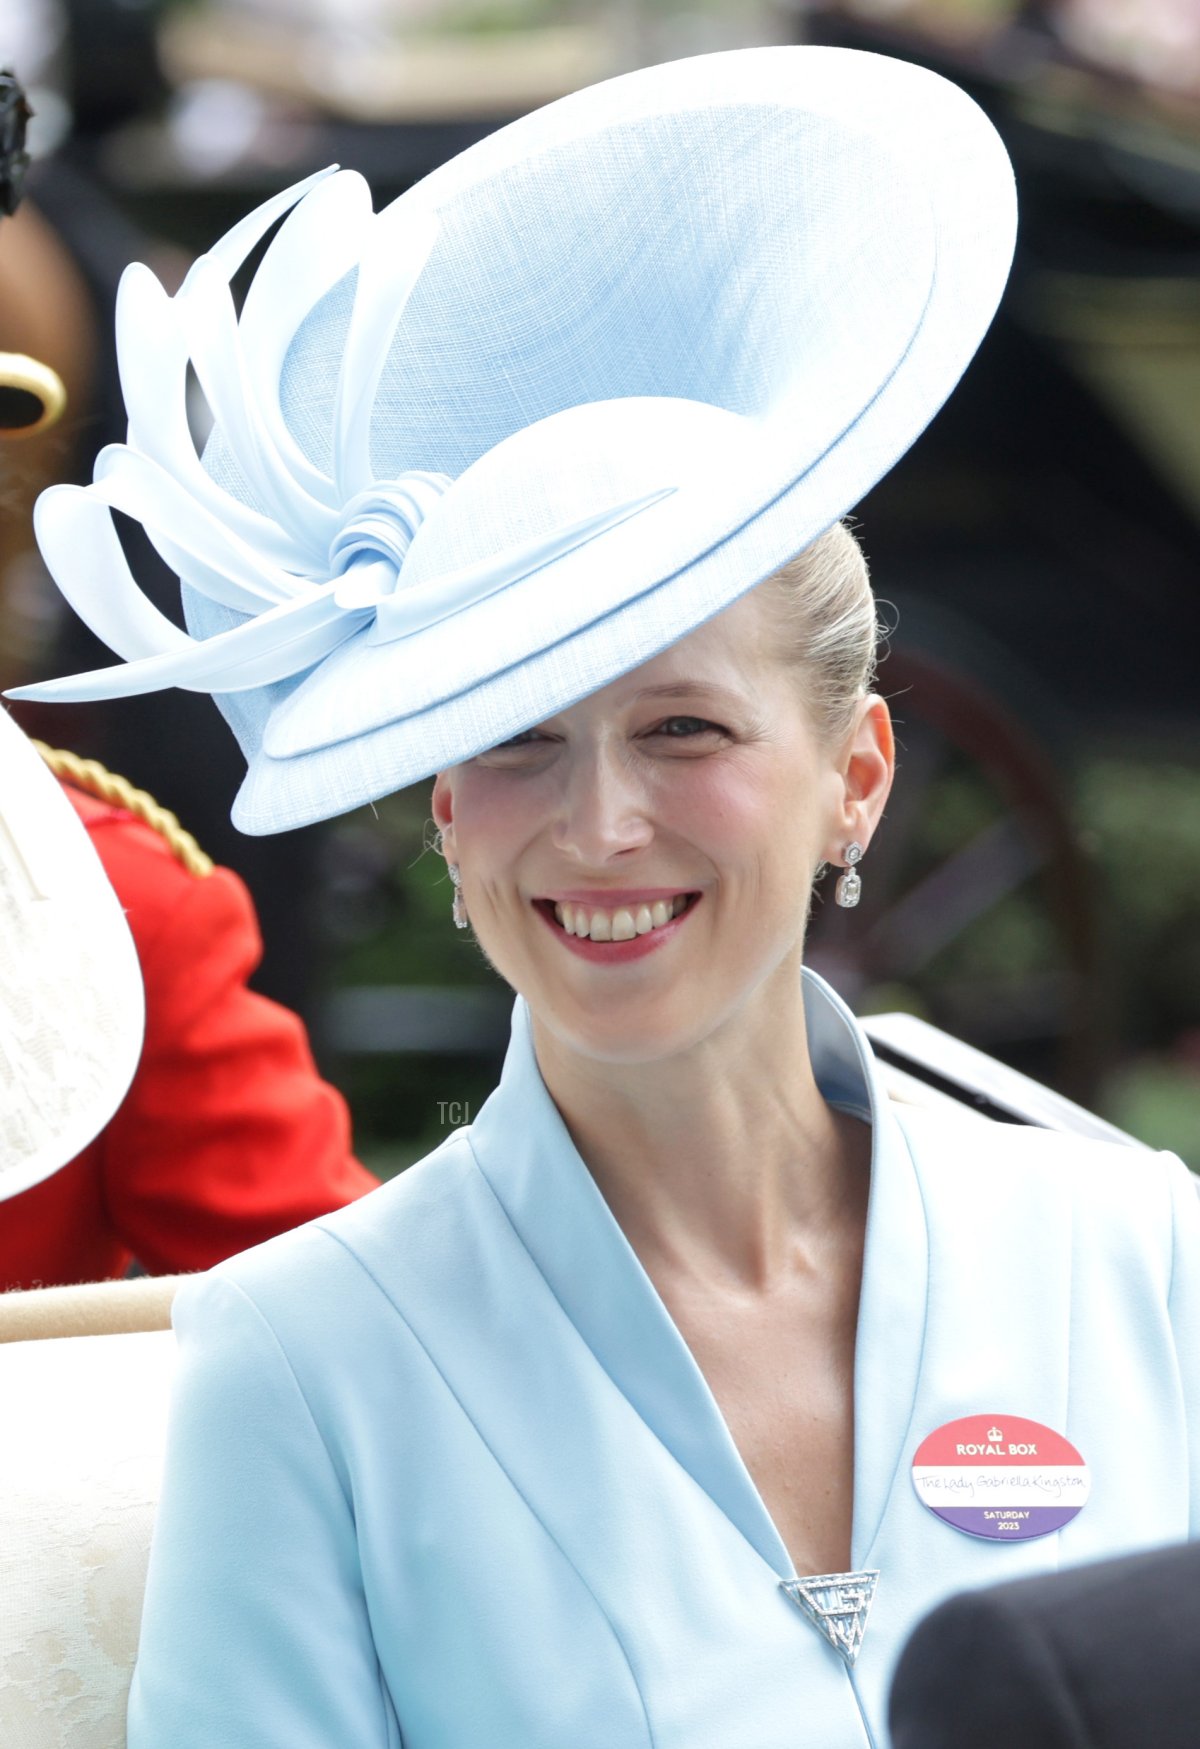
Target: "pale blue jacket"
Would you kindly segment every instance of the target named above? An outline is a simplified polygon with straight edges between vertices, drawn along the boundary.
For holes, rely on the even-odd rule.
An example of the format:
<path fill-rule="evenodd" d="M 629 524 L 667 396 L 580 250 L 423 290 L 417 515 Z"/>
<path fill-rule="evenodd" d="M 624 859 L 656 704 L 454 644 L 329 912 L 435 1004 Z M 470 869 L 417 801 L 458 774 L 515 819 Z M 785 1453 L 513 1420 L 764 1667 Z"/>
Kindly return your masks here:
<path fill-rule="evenodd" d="M 1200 1487 L 1200 1206 L 1178 1161 L 996 1124 L 898 1111 L 883 1095 L 864 1034 L 824 984 L 807 977 L 812 1058 L 825 1097 L 874 1124 L 873 1171 L 856 1357 L 853 1565 L 882 1573 L 862 1652 L 852 1674 L 779 1588 L 792 1566 L 697 1367 L 576 1152 L 539 1076 L 522 1002 L 501 1084 L 472 1127 L 366 1200 L 241 1256 L 185 1288 L 176 1303 L 181 1362 L 129 1724 L 129 1749 L 718 1749 L 883 1749 L 888 1675 L 909 1627 L 950 1591 L 1196 1533 Z M 1044 1539 L 1003 1545 L 956 1532 L 920 1505 L 909 1474 L 915 1447 L 940 1424 L 971 1413 L 1029 1416 L 1068 1436 L 1091 1466 L 1092 1498 L 1074 1522 Z"/>

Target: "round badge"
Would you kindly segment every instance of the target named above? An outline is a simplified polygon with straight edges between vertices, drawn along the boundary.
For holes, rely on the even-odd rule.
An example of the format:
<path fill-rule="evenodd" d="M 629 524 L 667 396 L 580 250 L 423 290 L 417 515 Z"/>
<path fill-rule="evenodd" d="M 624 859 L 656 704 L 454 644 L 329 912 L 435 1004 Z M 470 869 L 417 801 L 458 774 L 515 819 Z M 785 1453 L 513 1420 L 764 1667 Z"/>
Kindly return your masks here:
<path fill-rule="evenodd" d="M 1030 1540 L 1060 1529 L 1081 1512 L 1090 1491 L 1089 1469 L 1078 1450 L 1065 1438 L 1039 1422 L 1010 1415 L 971 1415 L 940 1426 L 921 1443 L 913 1459 L 913 1481 L 919 1499 L 936 1517 L 966 1534 L 999 1541 Z"/>

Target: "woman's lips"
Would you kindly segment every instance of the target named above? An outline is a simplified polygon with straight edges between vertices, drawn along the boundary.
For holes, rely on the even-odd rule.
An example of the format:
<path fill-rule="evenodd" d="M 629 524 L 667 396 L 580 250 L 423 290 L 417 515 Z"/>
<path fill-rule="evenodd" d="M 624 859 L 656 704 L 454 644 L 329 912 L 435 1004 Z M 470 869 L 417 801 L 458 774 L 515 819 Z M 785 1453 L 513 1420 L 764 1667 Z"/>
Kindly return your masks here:
<path fill-rule="evenodd" d="M 578 956 L 597 963 L 618 964 L 646 956 L 673 938 L 699 901 L 700 894 L 660 889 L 604 894 L 607 904 L 596 903 L 596 896 L 583 894 L 534 901 L 534 907 L 562 944 Z"/>

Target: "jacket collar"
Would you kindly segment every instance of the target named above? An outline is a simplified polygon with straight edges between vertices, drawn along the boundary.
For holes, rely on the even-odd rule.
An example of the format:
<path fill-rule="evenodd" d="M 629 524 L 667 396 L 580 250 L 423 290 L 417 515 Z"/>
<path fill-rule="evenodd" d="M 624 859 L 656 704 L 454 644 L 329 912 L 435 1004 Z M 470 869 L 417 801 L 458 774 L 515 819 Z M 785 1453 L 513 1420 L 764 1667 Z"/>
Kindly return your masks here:
<path fill-rule="evenodd" d="M 476 1160 L 516 1232 L 564 1310 L 598 1361 L 650 1429 L 780 1577 L 792 1574 L 790 1558 L 743 1463 L 707 1383 L 572 1142 L 537 1068 L 528 1007 L 518 998 L 502 1080 L 468 1133 Z M 870 1122 L 873 1134 L 871 1181 L 855 1369 L 855 1498 L 851 1556 L 856 1567 L 867 1565 L 893 1482 L 903 1459 L 918 1379 L 926 1299 L 928 1242 L 916 1176 L 902 1131 L 892 1114 L 867 1039 L 846 1006 L 817 975 L 803 970 L 809 1045 L 816 1080 L 827 1101 Z"/>

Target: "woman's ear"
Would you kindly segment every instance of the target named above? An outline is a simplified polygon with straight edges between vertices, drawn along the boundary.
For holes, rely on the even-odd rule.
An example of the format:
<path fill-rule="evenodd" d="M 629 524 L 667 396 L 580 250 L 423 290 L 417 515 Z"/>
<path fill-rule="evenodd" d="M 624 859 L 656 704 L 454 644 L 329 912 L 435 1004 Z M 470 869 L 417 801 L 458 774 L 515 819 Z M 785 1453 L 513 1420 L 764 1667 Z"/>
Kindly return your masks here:
<path fill-rule="evenodd" d="M 457 865 L 458 859 L 454 828 L 453 791 L 450 774 L 445 771 L 438 773 L 435 779 L 431 799 L 432 815 L 439 834 L 440 848 L 448 863 Z"/>
<path fill-rule="evenodd" d="M 866 851 L 884 809 L 893 780 L 895 764 L 895 742 L 892 722 L 887 704 L 879 695 L 871 694 L 862 702 L 843 748 L 840 765 L 841 785 L 835 828 L 836 843 L 826 847 L 825 860 L 840 864 L 845 845 L 857 841 Z"/>

